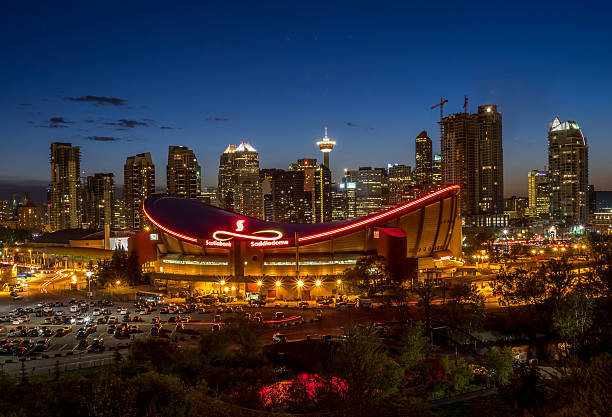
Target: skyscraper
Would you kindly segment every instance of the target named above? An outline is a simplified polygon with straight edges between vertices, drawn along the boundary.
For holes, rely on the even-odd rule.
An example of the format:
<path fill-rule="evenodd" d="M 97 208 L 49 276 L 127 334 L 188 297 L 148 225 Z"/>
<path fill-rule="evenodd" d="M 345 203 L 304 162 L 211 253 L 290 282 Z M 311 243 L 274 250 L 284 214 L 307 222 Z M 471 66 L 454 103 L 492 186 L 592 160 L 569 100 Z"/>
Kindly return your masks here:
<path fill-rule="evenodd" d="M 231 210 L 233 209 L 233 157 L 237 146 L 233 145 L 229 145 L 221 155 L 218 172 L 218 186 L 217 191 L 218 195 L 217 199 L 219 207 Z"/>
<path fill-rule="evenodd" d="M 441 186 L 442 182 L 441 171 L 442 159 L 441 155 L 437 154 L 436 153 L 433 157 L 432 168 L 432 184 L 434 188 L 437 188 Z"/>
<path fill-rule="evenodd" d="M 528 210 L 527 214 L 532 217 L 543 218 L 541 219 L 548 218 L 550 214 L 550 187 L 548 171 L 532 170 L 528 172 Z"/>
<path fill-rule="evenodd" d="M 424 130 L 416 137 L 415 150 L 416 165 L 415 166 L 415 177 L 416 185 L 422 188 L 429 188 L 432 184 L 432 141 L 428 136 L 426 131 Z"/>
<path fill-rule="evenodd" d="M 380 211 L 382 207 L 382 175 L 380 170 L 369 167 L 359 167 L 359 170 L 350 170 L 346 171 L 343 183 L 355 183 L 356 217 L 366 216 L 366 215 Z"/>
<path fill-rule="evenodd" d="M 97 173 L 92 176 L 87 177 L 83 192 L 84 196 L 83 221 L 89 228 L 103 229 L 106 224 L 113 224 L 115 186 L 114 181 L 114 175 L 111 173 Z"/>
<path fill-rule="evenodd" d="M 325 165 L 319 165 L 315 171 L 314 180 L 314 200 L 315 198 L 314 207 L 314 222 L 317 223 L 327 222 L 331 220 L 332 212 L 331 180 L 331 170 Z"/>
<path fill-rule="evenodd" d="M 588 222 L 588 153 L 587 142 L 579 126 L 576 122 L 568 120 L 563 123 L 557 117 L 550 124 L 548 135 L 548 159 L 551 190 L 551 217 L 557 221 L 563 221 L 569 224 L 580 224 Z"/>
<path fill-rule="evenodd" d="M 497 105 L 484 105 L 478 107 L 477 121 L 479 128 L 478 157 L 479 179 L 479 196 L 478 203 L 479 213 L 484 214 L 499 214 L 504 212 L 503 165 L 502 126 L 502 117 L 501 113 L 497 111 Z"/>
<path fill-rule="evenodd" d="M 328 137 L 327 132 L 327 127 L 325 127 L 325 133 L 323 138 L 316 142 L 316 144 L 324 155 L 324 165 L 331 170 L 329 158 L 329 155 L 333 149 L 336 143 L 335 141 Z"/>
<path fill-rule="evenodd" d="M 478 106 L 478 114 L 459 113 L 445 117 L 440 123 L 442 127 L 441 150 L 442 154 L 441 169 L 442 185 L 459 184 L 461 188 L 462 215 L 466 217 L 475 216 L 493 216 L 503 214 L 504 209 L 503 188 L 502 116 L 497 111 L 497 105 Z"/>
<path fill-rule="evenodd" d="M 55 142 L 51 144 L 50 160 L 51 168 L 51 180 L 49 193 L 50 225 L 50 229 L 53 231 L 64 229 L 80 227 L 81 214 L 80 177 L 80 147 L 67 143 Z"/>
<path fill-rule="evenodd" d="M 305 209 L 304 216 L 306 222 L 315 222 L 314 209 L 315 211 L 315 191 L 314 186 L 315 172 L 317 168 L 317 159 L 313 158 L 301 158 L 303 159 L 298 159 L 296 164 L 291 164 L 290 169 L 304 172 L 304 197 Z"/>
<path fill-rule="evenodd" d="M 244 142 L 237 146 L 229 145 L 221 156 L 219 170 L 219 185 L 218 189 L 220 206 L 229 210 L 251 217 L 260 218 L 264 218 L 262 191 L 261 184 L 259 178 L 259 156 L 256 150 L 248 143 Z"/>
<path fill-rule="evenodd" d="M 125 214 L 125 227 L 129 230 L 140 230 L 144 228 L 146 221 L 141 209 L 144 201 L 147 197 L 155 193 L 155 167 L 152 161 L 151 154 L 147 152 L 128 157 L 124 166 L 123 206 Z"/>
<path fill-rule="evenodd" d="M 410 166 L 396 164 L 388 167 L 389 187 L 389 204 L 393 206 L 400 204 L 406 200 L 407 193 L 414 184 L 414 183 Z"/>
<path fill-rule="evenodd" d="M 293 223 L 305 223 L 304 171 L 287 171 L 279 169 L 270 169 L 261 171 L 264 178 L 264 182 L 269 185 L 269 198 L 264 194 L 264 202 L 269 202 L 268 209 L 265 218 L 273 221 Z"/>
<path fill-rule="evenodd" d="M 187 147 L 183 146 L 169 146 L 168 154 L 167 175 L 167 193 L 172 195 L 190 199 L 199 199 L 201 192 L 201 169 L 195 156 L 193 151 Z"/>

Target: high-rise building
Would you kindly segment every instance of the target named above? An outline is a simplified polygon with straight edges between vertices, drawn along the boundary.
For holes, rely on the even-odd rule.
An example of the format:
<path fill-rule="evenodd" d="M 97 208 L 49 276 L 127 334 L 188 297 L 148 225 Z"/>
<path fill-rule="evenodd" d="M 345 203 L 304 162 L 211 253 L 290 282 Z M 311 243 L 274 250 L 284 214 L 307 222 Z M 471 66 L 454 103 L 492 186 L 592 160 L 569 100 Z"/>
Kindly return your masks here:
<path fill-rule="evenodd" d="M 18 228 L 21 229 L 37 232 L 41 231 L 43 226 L 42 221 L 42 216 L 41 207 L 37 206 L 30 202 L 29 203 L 18 207 Z"/>
<path fill-rule="evenodd" d="M 51 170 L 51 178 L 49 194 L 50 224 L 51 231 L 80 227 L 81 213 L 81 202 L 80 163 L 80 147 L 67 143 L 55 142 L 51 144 L 50 160 Z"/>
<path fill-rule="evenodd" d="M 218 198 L 220 207 L 248 216 L 256 218 L 264 218 L 262 190 L 261 184 L 259 178 L 259 155 L 256 150 L 249 143 L 243 142 L 239 146 L 229 145 L 220 157 L 219 175 Z"/>
<path fill-rule="evenodd" d="M 432 184 L 434 188 L 438 188 L 441 186 L 442 182 L 441 170 L 442 160 L 442 156 L 438 154 L 435 154 L 433 158 L 432 167 Z"/>
<path fill-rule="evenodd" d="M 315 171 L 314 180 L 314 184 L 315 188 L 314 193 L 314 222 L 317 223 L 327 222 L 331 220 L 332 216 L 331 176 L 331 170 L 325 165 L 319 165 Z"/>
<path fill-rule="evenodd" d="M 263 182 L 261 187 L 267 191 L 264 194 L 264 210 L 265 214 L 264 219 L 272 221 L 294 223 L 302 223 L 306 222 L 304 213 L 306 207 L 304 195 L 304 172 L 295 170 L 286 171 L 279 169 L 267 169 L 262 171 Z"/>
<path fill-rule="evenodd" d="M 548 135 L 548 160 L 551 190 L 551 215 L 553 220 L 560 221 L 570 224 L 580 224 L 588 222 L 588 153 L 587 142 L 579 126 L 576 122 L 568 120 L 563 123 L 556 117 L 550 124 Z"/>
<path fill-rule="evenodd" d="M 7 200 L 0 200 L 0 222 L 9 221 L 13 217 L 12 214 L 12 209 L 9 201 Z"/>
<path fill-rule="evenodd" d="M 432 169 L 433 171 L 432 162 L 432 141 L 428 136 L 426 131 L 424 130 L 416 137 L 415 150 L 416 165 L 415 166 L 415 177 L 416 185 L 422 188 L 429 188 L 432 184 Z"/>
<path fill-rule="evenodd" d="M 113 206 L 113 211 L 112 215 L 113 217 L 111 225 L 111 230 L 124 230 L 127 228 L 126 221 L 126 217 L 124 199 L 115 199 Z"/>
<path fill-rule="evenodd" d="M 369 167 L 359 167 L 359 170 L 350 170 L 346 171 L 343 183 L 355 183 L 356 217 L 365 216 L 380 211 L 383 205 L 382 190 L 382 184 L 383 178 L 380 170 Z"/>
<path fill-rule="evenodd" d="M 200 200 L 201 201 L 206 204 L 214 206 L 218 206 L 217 198 L 218 196 L 218 191 L 217 187 L 209 186 L 205 187 L 203 187 L 202 190 Z"/>
<path fill-rule="evenodd" d="M 524 218 L 528 209 L 528 199 L 524 197 L 513 196 L 504 199 L 504 214 L 508 216 L 509 219 L 520 219 Z"/>
<path fill-rule="evenodd" d="M 315 172 L 317 168 L 317 159 L 313 158 L 301 158 L 303 159 L 298 159 L 296 164 L 291 164 L 289 169 L 304 172 L 304 195 L 305 207 L 304 216 L 306 222 L 314 222 L 315 220 L 314 212 L 315 208 L 315 194 L 314 185 Z"/>
<path fill-rule="evenodd" d="M 84 197 L 83 214 L 83 224 L 90 228 L 103 229 L 106 224 L 112 225 L 113 219 L 115 187 L 114 180 L 114 174 L 110 173 L 97 173 L 92 176 L 87 177 L 83 192 Z"/>
<path fill-rule="evenodd" d="M 529 216 L 544 219 L 548 218 L 550 214 L 550 185 L 548 173 L 547 171 L 535 170 L 528 171 L 528 208 L 527 213 Z"/>
<path fill-rule="evenodd" d="M 142 204 L 146 198 L 155 193 L 155 168 L 150 153 L 148 152 L 128 157 L 124 166 L 123 206 L 125 214 L 125 227 L 129 230 L 142 230 L 146 224 L 146 219 L 142 211 Z"/>
<path fill-rule="evenodd" d="M 327 127 L 324 128 L 325 133 L 323 138 L 316 142 L 316 144 L 324 155 L 324 165 L 331 170 L 329 158 L 330 158 L 329 154 L 330 154 L 334 147 L 337 142 L 328 137 L 327 132 Z"/>
<path fill-rule="evenodd" d="M 397 205 L 402 203 L 408 199 L 409 191 L 414 185 L 414 182 L 410 166 L 398 164 L 388 166 L 389 190 L 389 205 Z"/>
<path fill-rule="evenodd" d="M 221 155 L 218 172 L 218 187 L 217 189 L 218 195 L 217 199 L 219 207 L 232 210 L 233 206 L 233 178 L 234 174 L 233 159 L 234 153 L 237 147 L 236 145 L 229 145 Z"/>
<path fill-rule="evenodd" d="M 502 116 L 497 110 L 497 105 L 478 106 L 478 113 L 474 114 L 462 113 L 447 116 L 440 123 L 442 127 L 441 150 L 442 154 L 441 169 L 442 185 L 457 184 L 461 186 L 462 215 L 466 217 L 475 216 L 492 216 L 503 214 L 504 209 L 503 188 Z"/>
<path fill-rule="evenodd" d="M 183 146 L 169 146 L 168 154 L 167 175 L 167 193 L 172 195 L 190 199 L 199 199 L 201 192 L 201 169 L 193 151 L 187 147 Z"/>

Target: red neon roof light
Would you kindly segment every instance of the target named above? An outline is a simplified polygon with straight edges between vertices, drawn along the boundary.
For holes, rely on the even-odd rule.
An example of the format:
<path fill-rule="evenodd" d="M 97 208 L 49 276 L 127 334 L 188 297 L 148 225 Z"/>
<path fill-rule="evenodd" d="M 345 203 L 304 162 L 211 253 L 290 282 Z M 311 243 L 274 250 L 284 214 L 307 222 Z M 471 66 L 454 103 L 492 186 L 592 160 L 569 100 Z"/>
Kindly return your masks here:
<path fill-rule="evenodd" d="M 457 185 L 452 185 L 420 198 L 404 204 L 387 211 L 342 227 L 334 229 L 324 232 L 302 237 L 299 237 L 299 242 L 313 240 L 344 232 L 376 222 L 380 221 L 388 217 L 403 211 L 416 205 L 420 205 L 426 201 L 451 190 L 461 188 Z"/>
<path fill-rule="evenodd" d="M 298 238 L 299 242 L 307 242 L 350 231 L 354 229 L 374 223 L 382 221 L 392 216 L 407 210 L 413 207 L 418 206 L 440 195 L 450 191 L 459 189 L 460 185 L 451 185 L 436 191 L 432 193 L 391 209 L 344 226 L 332 229 L 327 231 L 304 236 Z M 177 238 L 197 244 L 200 239 L 174 231 L 154 220 L 145 208 L 143 203 L 143 211 L 146 217 L 157 227 L 163 231 Z"/>

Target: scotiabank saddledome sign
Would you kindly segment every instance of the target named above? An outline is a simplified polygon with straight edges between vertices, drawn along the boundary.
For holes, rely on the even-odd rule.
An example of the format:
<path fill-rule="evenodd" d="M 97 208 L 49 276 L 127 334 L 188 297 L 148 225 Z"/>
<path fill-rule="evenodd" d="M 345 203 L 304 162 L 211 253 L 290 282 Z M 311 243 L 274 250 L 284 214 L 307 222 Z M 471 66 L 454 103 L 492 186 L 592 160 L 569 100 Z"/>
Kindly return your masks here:
<path fill-rule="evenodd" d="M 283 239 L 283 233 L 278 230 L 257 230 L 249 233 L 246 229 L 246 220 L 236 220 L 234 231 L 218 230 L 212 234 L 213 240 L 206 240 L 206 246 L 219 247 L 231 247 L 231 241 L 236 238 L 246 240 L 248 240 L 250 247 L 271 247 L 288 246 L 290 243 L 288 239 Z"/>

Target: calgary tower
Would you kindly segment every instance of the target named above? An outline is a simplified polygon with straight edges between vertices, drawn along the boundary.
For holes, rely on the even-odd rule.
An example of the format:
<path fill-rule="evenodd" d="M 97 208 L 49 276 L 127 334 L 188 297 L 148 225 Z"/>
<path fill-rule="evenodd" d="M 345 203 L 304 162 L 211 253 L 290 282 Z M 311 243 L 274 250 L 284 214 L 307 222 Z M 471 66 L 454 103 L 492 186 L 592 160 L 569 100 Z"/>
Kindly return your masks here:
<path fill-rule="evenodd" d="M 324 165 L 330 170 L 329 157 L 330 153 L 333 149 L 336 143 L 335 141 L 328 137 L 327 132 L 327 127 L 325 127 L 325 133 L 324 138 L 316 142 L 316 144 L 324 155 Z"/>

